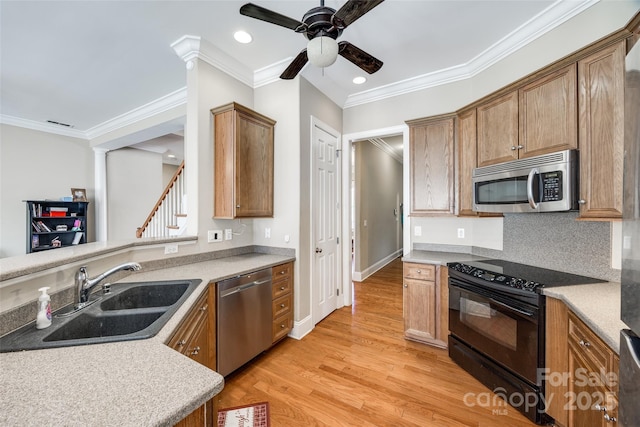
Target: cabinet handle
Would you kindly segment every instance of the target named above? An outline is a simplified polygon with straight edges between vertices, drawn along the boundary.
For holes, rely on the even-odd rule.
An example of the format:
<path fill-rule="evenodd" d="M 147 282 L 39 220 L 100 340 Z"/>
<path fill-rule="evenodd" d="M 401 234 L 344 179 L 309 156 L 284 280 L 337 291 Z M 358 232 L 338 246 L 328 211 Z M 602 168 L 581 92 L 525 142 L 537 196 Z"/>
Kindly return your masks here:
<path fill-rule="evenodd" d="M 237 206 L 236 204 L 236 208 L 240 208 L 240 207 L 239 203 Z"/>
<path fill-rule="evenodd" d="M 408 288 L 408 284 L 405 283 L 404 286 L 406 288 Z"/>
<path fill-rule="evenodd" d="M 516 150 L 516 147 L 515 146 L 511 146 L 511 150 L 514 151 Z"/>
<path fill-rule="evenodd" d="M 606 412 L 607 410 L 605 406 L 601 406 L 600 404 L 595 404 L 594 407 L 595 410 L 599 411 Z"/>
<path fill-rule="evenodd" d="M 282 286 L 281 285 L 280 290 L 285 290 L 285 288 L 286 287 Z"/>
<path fill-rule="evenodd" d="M 283 323 L 281 326 L 281 329 L 284 329 L 285 327 L 285 326 Z"/>
<path fill-rule="evenodd" d="M 195 347 L 191 353 L 192 356 L 195 355 L 199 354 L 200 348 L 198 345 L 197 347 Z"/>
<path fill-rule="evenodd" d="M 178 344 L 178 345 L 182 347 L 183 346 L 186 344 L 186 340 L 182 339 L 184 340 L 179 341 Z"/>
<path fill-rule="evenodd" d="M 422 271 L 418 269 L 417 272 L 419 274 L 423 273 L 422 272 Z"/>
<path fill-rule="evenodd" d="M 612 422 L 612 423 L 617 421 L 616 417 L 612 416 L 608 415 L 610 414 L 605 414 L 603 418 L 608 422 Z"/>
<path fill-rule="evenodd" d="M 583 340 L 580 340 L 579 343 L 579 345 L 584 347 L 587 348 L 591 346 L 591 343 L 587 341 Z"/>
<path fill-rule="evenodd" d="M 205 305 L 203 306 L 199 309 L 201 312 L 205 312 L 207 310 L 208 306 L 209 305 Z"/>
<path fill-rule="evenodd" d="M 582 199 L 579 199 L 578 201 L 578 205 L 579 204 L 583 205 L 586 204 L 586 200 Z"/>
<path fill-rule="evenodd" d="M 285 273 L 284 269 L 283 271 L 280 272 L 281 275 L 284 275 Z"/>
<path fill-rule="evenodd" d="M 285 306 L 285 304 L 281 304 L 281 308 L 284 308 Z"/>
<path fill-rule="evenodd" d="M 523 145 L 518 145 L 517 148 L 519 150 L 524 148 Z"/>

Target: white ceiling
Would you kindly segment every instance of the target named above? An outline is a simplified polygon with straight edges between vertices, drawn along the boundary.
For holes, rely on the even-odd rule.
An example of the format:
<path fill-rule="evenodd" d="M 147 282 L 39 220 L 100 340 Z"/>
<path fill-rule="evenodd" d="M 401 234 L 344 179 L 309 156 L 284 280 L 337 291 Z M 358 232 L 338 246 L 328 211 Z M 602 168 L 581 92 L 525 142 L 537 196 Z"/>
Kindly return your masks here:
<path fill-rule="evenodd" d="M 0 1 L 0 113 L 4 123 L 44 123 L 49 120 L 70 124 L 81 134 L 91 134 L 92 129 L 186 87 L 185 64 L 170 45 L 185 35 L 199 36 L 242 64 L 252 73 L 265 68 L 276 77 L 306 45 L 306 38 L 288 29 L 240 15 L 238 11 L 244 1 Z M 300 74 L 344 108 L 379 96 L 418 87 L 427 79 L 437 80 L 438 76 L 469 76 L 487 67 L 496 59 L 547 31 L 598 1 L 496 0 L 387 0 L 344 30 L 340 40 L 347 40 L 383 61 L 385 65 L 363 85 L 353 85 L 352 78 L 365 73 L 343 58 L 324 70 L 307 65 Z M 257 4 L 299 20 L 308 9 L 319 5 L 319 0 L 252 1 Z M 233 40 L 233 31 L 244 29 L 253 35 L 254 41 L 246 46 Z M 326 5 L 338 9 L 345 1 L 326 0 Z"/>

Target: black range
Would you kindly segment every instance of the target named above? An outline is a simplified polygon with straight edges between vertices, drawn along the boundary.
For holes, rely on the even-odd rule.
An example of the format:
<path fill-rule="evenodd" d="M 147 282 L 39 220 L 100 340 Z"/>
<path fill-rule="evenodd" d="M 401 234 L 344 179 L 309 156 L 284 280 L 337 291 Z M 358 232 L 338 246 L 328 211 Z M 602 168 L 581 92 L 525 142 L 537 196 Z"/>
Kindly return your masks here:
<path fill-rule="evenodd" d="M 546 288 L 603 282 L 602 280 L 496 259 L 478 261 L 453 262 L 446 264 L 449 268 L 449 356 L 460 366 L 496 393 L 505 394 L 510 403 L 521 402 L 513 407 L 538 424 L 545 424 L 551 421 L 545 410 L 544 397 L 544 385 L 538 372 L 545 367 L 545 317 L 546 298 L 541 291 Z"/>

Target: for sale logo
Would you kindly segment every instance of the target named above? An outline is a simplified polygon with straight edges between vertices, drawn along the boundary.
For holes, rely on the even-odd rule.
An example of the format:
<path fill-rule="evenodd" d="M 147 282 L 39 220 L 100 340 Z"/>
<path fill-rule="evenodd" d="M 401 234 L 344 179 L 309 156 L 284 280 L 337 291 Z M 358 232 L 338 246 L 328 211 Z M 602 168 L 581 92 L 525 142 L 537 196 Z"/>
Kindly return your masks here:
<path fill-rule="evenodd" d="M 554 399 L 562 399 L 564 410 L 604 410 L 613 410 L 616 406 L 614 392 L 602 391 L 603 387 L 612 389 L 618 384 L 618 374 L 611 372 L 591 372 L 584 368 L 579 368 L 572 372 L 551 372 L 548 368 L 538 369 L 538 383 L 545 383 L 547 390 L 546 396 L 536 392 L 509 392 L 501 387 L 495 388 L 492 392 L 466 393 L 463 398 L 464 404 L 469 407 L 491 408 L 493 415 L 507 415 L 509 405 L 526 413 L 533 409 L 540 412 L 545 412 Z M 551 390 L 561 386 L 570 386 L 583 390 L 578 392 L 570 390 L 559 396 Z"/>

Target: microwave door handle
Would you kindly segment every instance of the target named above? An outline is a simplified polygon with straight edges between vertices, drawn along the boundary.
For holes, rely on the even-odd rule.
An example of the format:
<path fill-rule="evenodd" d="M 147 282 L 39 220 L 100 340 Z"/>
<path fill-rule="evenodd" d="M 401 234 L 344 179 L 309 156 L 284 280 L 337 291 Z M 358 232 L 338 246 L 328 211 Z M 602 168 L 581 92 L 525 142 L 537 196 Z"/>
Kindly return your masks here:
<path fill-rule="evenodd" d="M 527 195 L 529 204 L 532 209 L 537 210 L 539 205 L 536 201 L 533 192 L 533 182 L 535 178 L 535 175 L 539 174 L 539 170 L 536 168 L 532 168 L 528 175 L 527 184 Z"/>

